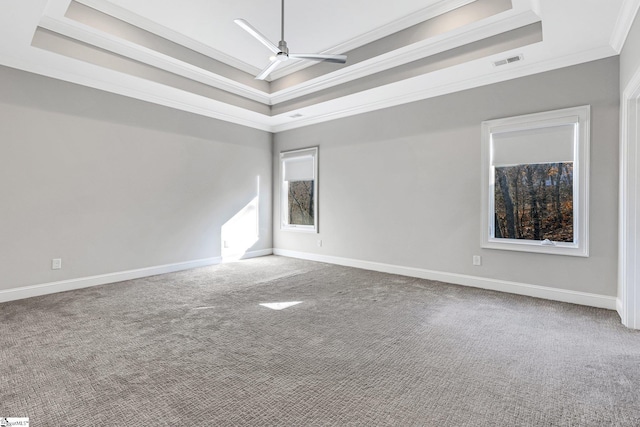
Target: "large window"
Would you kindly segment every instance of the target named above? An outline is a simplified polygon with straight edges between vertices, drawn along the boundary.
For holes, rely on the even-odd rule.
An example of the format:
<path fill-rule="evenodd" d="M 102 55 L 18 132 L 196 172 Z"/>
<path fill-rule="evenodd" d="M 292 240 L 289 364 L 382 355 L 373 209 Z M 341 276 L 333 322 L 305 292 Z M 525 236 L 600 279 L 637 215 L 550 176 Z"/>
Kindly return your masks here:
<path fill-rule="evenodd" d="M 579 107 L 483 122 L 483 173 L 482 247 L 581 256 L 588 256 L 588 202 L 589 106 Z"/>
<path fill-rule="evenodd" d="M 281 225 L 282 229 L 300 231 L 317 232 L 317 159 L 318 147 L 306 149 L 284 152 L 280 154 L 281 172 Z"/>

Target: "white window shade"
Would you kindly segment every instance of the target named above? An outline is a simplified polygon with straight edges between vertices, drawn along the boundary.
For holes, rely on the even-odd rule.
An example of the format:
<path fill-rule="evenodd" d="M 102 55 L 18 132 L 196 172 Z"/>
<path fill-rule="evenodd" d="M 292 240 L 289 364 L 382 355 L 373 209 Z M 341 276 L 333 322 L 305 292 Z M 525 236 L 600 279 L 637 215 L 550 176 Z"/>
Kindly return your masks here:
<path fill-rule="evenodd" d="M 310 181 L 314 180 L 314 160 L 313 156 L 304 156 L 295 158 L 285 159 L 284 164 L 284 181 Z"/>
<path fill-rule="evenodd" d="M 491 162 L 493 166 L 506 166 L 524 164 L 537 164 L 550 163 L 573 162 L 577 128 L 575 124 L 560 125 L 534 129 L 518 130 L 492 134 L 492 149 Z"/>

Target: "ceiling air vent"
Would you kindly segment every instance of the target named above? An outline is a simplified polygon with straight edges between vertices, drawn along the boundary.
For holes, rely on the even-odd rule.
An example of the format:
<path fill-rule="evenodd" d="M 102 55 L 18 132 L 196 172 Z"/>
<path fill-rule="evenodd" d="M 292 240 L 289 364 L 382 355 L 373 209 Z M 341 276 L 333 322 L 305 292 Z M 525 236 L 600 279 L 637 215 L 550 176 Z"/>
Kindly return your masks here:
<path fill-rule="evenodd" d="M 295 114 L 288 116 L 291 118 L 298 118 L 303 117 L 303 115 L 299 113 L 295 113 Z"/>
<path fill-rule="evenodd" d="M 523 56 L 524 55 L 521 54 L 514 56 L 497 61 L 494 62 L 494 66 L 496 66 L 496 67 L 523 60 Z"/>

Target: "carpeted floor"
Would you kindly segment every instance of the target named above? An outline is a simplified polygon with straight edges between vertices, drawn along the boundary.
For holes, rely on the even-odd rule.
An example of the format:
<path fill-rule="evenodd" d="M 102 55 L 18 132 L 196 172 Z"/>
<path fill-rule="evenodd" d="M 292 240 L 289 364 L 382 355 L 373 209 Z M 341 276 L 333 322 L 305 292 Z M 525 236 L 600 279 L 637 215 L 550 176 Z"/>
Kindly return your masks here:
<path fill-rule="evenodd" d="M 273 256 L 0 304 L 0 417 L 30 417 L 31 426 L 524 426 L 640 426 L 640 332 L 624 329 L 615 312 L 331 265 Z M 303 301 L 279 312 L 258 304 L 290 301 Z"/>

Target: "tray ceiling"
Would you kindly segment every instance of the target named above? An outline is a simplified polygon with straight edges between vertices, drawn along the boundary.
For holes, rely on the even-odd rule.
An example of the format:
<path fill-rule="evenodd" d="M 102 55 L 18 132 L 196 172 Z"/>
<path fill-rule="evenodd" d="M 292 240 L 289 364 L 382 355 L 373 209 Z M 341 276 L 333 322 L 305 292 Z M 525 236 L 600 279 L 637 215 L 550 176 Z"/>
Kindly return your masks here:
<path fill-rule="evenodd" d="M 143 0 L 9 0 L 0 5 L 0 64 L 255 128 L 276 132 L 544 71 L 619 54 L 640 0 L 444 0 L 397 0 L 393 2 L 288 0 L 285 5 L 285 37 L 291 49 L 299 52 L 348 54 L 347 65 L 290 60 L 273 74 L 270 81 L 258 81 L 253 78 L 269 61 L 270 52 L 233 22 L 236 17 L 246 19 L 276 44 L 280 38 L 280 0 L 265 1 Z M 519 55 L 521 60 L 495 67 L 494 62 Z"/>

